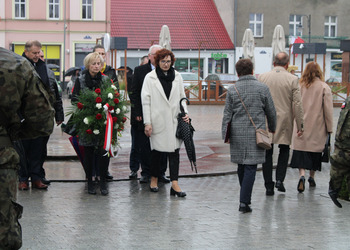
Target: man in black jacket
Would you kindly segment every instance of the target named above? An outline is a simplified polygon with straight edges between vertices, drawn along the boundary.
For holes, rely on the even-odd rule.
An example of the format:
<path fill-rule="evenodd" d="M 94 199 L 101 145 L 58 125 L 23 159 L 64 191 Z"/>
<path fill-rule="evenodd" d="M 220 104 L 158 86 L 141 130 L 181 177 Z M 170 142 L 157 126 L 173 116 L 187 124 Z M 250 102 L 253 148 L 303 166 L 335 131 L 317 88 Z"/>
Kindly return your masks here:
<path fill-rule="evenodd" d="M 31 178 L 32 188 L 43 189 L 47 189 L 50 182 L 45 179 L 43 167 L 47 152 L 47 143 L 49 139 L 49 136 L 44 136 L 33 139 L 23 140 L 21 142 L 23 146 L 26 162 L 22 162 L 19 172 L 19 190 L 28 190 L 29 186 L 28 179 Z M 63 106 L 61 98 L 59 94 L 57 85 L 55 81 L 50 80 L 47 67 L 44 61 L 40 60 L 40 55 L 42 46 L 40 42 L 36 40 L 32 41 L 28 41 L 25 45 L 25 50 L 22 56 L 26 58 L 34 67 L 43 82 L 46 89 L 51 96 L 51 101 L 55 111 L 55 118 L 57 126 L 61 124 L 64 120 Z"/>
<path fill-rule="evenodd" d="M 155 60 L 154 56 L 158 50 L 163 48 L 159 45 L 154 45 L 150 47 L 148 56 L 149 60 L 147 64 L 142 65 L 135 68 L 134 73 L 132 84 L 129 85 L 129 93 L 131 105 L 131 118 L 130 120 L 131 124 L 132 148 L 130 158 L 130 166 L 131 172 L 129 176 L 130 179 L 137 179 L 137 172 L 139 168 L 139 161 L 133 161 L 134 157 L 140 161 L 142 170 L 141 174 L 140 183 L 148 183 L 150 176 L 150 159 L 151 151 L 149 139 L 144 132 L 143 116 L 142 111 L 141 96 L 141 92 L 145 76 L 155 68 Z M 170 179 L 166 178 L 165 173 L 167 165 L 166 158 L 164 154 L 162 167 L 163 175 L 158 180 L 165 183 L 170 183 Z"/>

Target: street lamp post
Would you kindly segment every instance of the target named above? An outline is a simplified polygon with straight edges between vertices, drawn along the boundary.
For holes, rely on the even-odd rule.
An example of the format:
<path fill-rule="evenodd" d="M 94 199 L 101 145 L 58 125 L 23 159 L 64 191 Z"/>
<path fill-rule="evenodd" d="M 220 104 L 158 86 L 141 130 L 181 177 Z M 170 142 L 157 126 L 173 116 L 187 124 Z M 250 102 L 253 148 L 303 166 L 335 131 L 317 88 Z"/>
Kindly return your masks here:
<path fill-rule="evenodd" d="M 301 18 L 304 17 L 306 17 L 308 22 L 308 42 L 310 45 L 311 41 L 311 14 L 307 15 L 302 15 Z M 303 28 L 303 27 L 300 21 L 298 28 L 300 30 L 304 29 Z M 309 60 L 310 58 L 310 53 L 308 56 Z"/>

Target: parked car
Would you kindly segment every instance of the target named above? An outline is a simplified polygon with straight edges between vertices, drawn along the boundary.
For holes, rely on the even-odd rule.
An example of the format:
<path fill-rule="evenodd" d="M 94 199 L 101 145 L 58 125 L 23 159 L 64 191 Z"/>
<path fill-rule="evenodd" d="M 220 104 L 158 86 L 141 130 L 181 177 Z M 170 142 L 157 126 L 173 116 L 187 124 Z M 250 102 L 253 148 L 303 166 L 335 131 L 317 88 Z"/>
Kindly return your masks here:
<path fill-rule="evenodd" d="M 198 85 L 198 74 L 189 72 L 179 72 L 181 75 L 184 81 L 184 86 L 187 87 L 195 85 Z M 199 80 L 203 80 L 200 76 L 199 79 Z"/>
<path fill-rule="evenodd" d="M 325 81 L 327 84 L 334 83 L 341 83 L 342 82 L 341 79 L 336 78 L 332 77 L 330 78 Z"/>

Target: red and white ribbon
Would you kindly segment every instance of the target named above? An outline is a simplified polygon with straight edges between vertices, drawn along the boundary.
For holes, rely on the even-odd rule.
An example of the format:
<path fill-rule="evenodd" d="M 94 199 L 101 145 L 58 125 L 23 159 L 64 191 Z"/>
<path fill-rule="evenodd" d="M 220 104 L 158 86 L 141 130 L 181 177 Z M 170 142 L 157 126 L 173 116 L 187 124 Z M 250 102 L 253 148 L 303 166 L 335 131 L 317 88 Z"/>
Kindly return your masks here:
<path fill-rule="evenodd" d="M 104 111 L 106 115 L 106 122 L 105 139 L 103 148 L 108 152 L 109 152 L 112 157 L 114 157 L 113 151 L 112 148 L 112 144 L 113 126 L 113 121 L 111 113 L 115 110 L 110 111 L 109 109 L 109 105 L 108 103 L 103 106 L 104 107 Z"/>

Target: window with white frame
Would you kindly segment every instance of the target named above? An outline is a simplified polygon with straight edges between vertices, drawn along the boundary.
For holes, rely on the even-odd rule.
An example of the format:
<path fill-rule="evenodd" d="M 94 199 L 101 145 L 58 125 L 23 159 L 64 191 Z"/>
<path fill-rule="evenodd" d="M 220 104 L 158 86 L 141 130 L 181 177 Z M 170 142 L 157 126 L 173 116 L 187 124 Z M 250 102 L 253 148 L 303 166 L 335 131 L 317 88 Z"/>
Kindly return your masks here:
<path fill-rule="evenodd" d="M 87 20 L 91 20 L 92 18 L 92 0 L 82 0 L 82 19 Z"/>
<path fill-rule="evenodd" d="M 52 19 L 59 19 L 60 15 L 58 14 L 60 14 L 59 10 L 60 4 L 60 0 L 49 0 L 49 18 Z"/>
<path fill-rule="evenodd" d="M 335 16 L 325 16 L 324 36 L 327 37 L 336 37 L 337 35 L 337 17 Z"/>
<path fill-rule="evenodd" d="M 250 13 L 249 16 L 249 26 L 250 28 L 253 32 L 254 37 L 262 37 L 263 35 L 263 14 L 259 13 Z"/>
<path fill-rule="evenodd" d="M 292 15 L 291 13 L 289 21 L 289 35 L 292 36 L 302 36 L 302 30 L 298 30 L 299 25 L 303 25 L 302 16 L 303 15 Z"/>
<path fill-rule="evenodd" d="M 26 0 L 15 0 L 15 18 L 19 19 L 23 19 L 26 18 Z"/>

